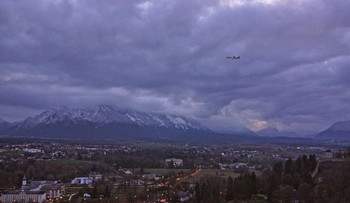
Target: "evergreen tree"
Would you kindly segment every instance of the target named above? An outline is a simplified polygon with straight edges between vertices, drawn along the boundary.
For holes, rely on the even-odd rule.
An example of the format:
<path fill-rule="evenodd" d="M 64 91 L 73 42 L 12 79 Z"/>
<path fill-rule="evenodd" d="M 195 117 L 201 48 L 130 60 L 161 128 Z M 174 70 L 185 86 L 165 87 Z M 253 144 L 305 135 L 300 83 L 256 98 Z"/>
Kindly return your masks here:
<path fill-rule="evenodd" d="M 226 194 L 226 201 L 229 201 L 234 199 L 234 187 L 233 178 L 230 176 L 228 179 Z"/>
<path fill-rule="evenodd" d="M 98 197 L 97 186 L 95 185 L 93 189 L 91 197 L 93 198 L 97 198 Z"/>
<path fill-rule="evenodd" d="M 110 196 L 110 190 L 108 185 L 106 185 L 104 192 L 104 196 L 105 198 L 109 198 Z"/>
<path fill-rule="evenodd" d="M 284 173 L 287 174 L 289 173 L 292 174 L 292 164 L 293 160 L 292 162 L 291 158 L 290 158 L 286 161 L 284 169 Z"/>
<path fill-rule="evenodd" d="M 274 165 L 273 170 L 273 172 L 279 174 L 279 175 L 282 174 L 283 167 L 283 163 L 282 162 L 278 162 Z"/>
<path fill-rule="evenodd" d="M 196 182 L 195 191 L 196 202 L 199 203 L 202 201 L 201 191 L 200 190 L 199 184 L 200 183 Z"/>
<path fill-rule="evenodd" d="M 317 165 L 317 162 L 316 155 L 312 154 L 314 155 L 309 155 L 310 169 L 310 171 L 314 171 Z"/>

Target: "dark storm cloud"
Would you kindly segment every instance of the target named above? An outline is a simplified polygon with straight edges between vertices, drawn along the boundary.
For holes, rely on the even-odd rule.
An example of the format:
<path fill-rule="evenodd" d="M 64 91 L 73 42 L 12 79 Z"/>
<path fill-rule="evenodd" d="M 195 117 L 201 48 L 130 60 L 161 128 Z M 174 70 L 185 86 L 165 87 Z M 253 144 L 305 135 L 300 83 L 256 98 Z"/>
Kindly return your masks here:
<path fill-rule="evenodd" d="M 325 0 L 301 1 L 241 1 L 237 0 L 225 1 L 155 1 L 66 1 L 62 0 L 48 1 L 16 1 L 4 0 L 0 4 L 0 118 L 15 120 L 53 106 L 63 105 L 74 106 L 93 106 L 103 103 L 134 108 L 141 110 L 175 113 L 195 117 L 213 127 L 218 126 L 222 123 L 236 127 L 240 123 L 254 129 L 270 126 L 276 126 L 281 129 L 304 131 L 318 131 L 335 121 L 350 119 L 348 100 L 350 95 L 349 84 L 350 23 L 349 2 L 338 0 L 331 2 Z M 236 61 L 225 60 L 226 56 L 241 55 L 241 59 Z"/>

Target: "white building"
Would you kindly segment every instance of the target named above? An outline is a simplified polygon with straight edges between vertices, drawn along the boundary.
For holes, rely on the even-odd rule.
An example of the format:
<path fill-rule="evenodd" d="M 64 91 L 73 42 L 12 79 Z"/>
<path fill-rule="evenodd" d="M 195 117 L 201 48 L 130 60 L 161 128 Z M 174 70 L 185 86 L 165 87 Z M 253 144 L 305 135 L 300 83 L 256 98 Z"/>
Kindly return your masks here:
<path fill-rule="evenodd" d="M 45 191 L 25 191 L 21 190 L 23 191 L 11 191 L 3 192 L 1 197 L 0 198 L 0 202 L 5 203 L 21 202 L 25 203 L 30 202 L 36 202 L 40 203 L 45 202 L 46 198 L 46 194 Z"/>
<path fill-rule="evenodd" d="M 91 177 L 78 177 L 74 178 L 71 182 L 71 184 L 91 184 L 93 182 L 93 178 Z"/>
<path fill-rule="evenodd" d="M 132 175 L 133 174 L 130 170 L 124 169 L 119 169 L 119 173 L 120 172 L 126 175 Z"/>
<path fill-rule="evenodd" d="M 101 174 L 99 174 L 95 172 L 94 172 L 90 174 L 89 173 L 89 178 L 92 179 L 92 182 L 95 182 L 103 180 L 103 175 Z"/>
<path fill-rule="evenodd" d="M 24 148 L 23 150 L 24 152 L 35 153 L 41 153 L 42 151 L 42 150 L 34 148 Z"/>
<path fill-rule="evenodd" d="M 169 159 L 165 159 L 166 166 L 173 167 L 182 167 L 183 165 L 183 161 L 182 159 L 172 158 L 167 158 Z"/>
<path fill-rule="evenodd" d="M 22 182 L 21 191 L 27 193 L 27 194 L 32 193 L 42 193 L 42 192 L 46 193 L 47 196 L 46 197 L 47 199 L 60 198 L 64 191 L 64 185 L 58 182 L 59 181 L 54 181 L 40 180 L 27 182 L 25 175 L 22 180 Z M 36 201 L 32 200 L 34 201 L 32 202 L 38 202 Z"/>
<path fill-rule="evenodd" d="M 50 185 L 45 185 L 40 189 L 46 192 L 47 198 L 48 199 L 62 198 L 60 197 L 63 195 L 64 189 L 63 190 L 64 186 L 61 184 L 54 184 Z"/>

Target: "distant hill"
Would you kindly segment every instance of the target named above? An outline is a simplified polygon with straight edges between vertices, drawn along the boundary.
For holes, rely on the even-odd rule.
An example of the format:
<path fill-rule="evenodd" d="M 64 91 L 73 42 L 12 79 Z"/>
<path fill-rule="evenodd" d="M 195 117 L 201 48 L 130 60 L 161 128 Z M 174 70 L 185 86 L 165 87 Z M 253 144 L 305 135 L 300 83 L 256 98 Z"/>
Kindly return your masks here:
<path fill-rule="evenodd" d="M 259 135 L 267 137 L 300 137 L 297 133 L 289 131 L 280 131 L 276 128 L 268 127 L 270 128 L 265 128 L 261 130 L 256 132 Z"/>
<path fill-rule="evenodd" d="M 350 140 L 350 120 L 348 121 L 343 121 L 337 122 L 331 125 L 330 127 L 316 135 L 316 138 L 325 139 L 337 139 L 346 140 Z"/>

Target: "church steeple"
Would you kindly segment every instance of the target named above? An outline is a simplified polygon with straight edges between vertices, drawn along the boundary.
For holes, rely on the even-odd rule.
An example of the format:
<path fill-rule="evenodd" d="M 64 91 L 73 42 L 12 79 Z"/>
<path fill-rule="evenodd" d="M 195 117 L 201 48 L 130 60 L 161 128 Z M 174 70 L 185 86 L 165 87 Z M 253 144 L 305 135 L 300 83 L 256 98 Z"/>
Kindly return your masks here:
<path fill-rule="evenodd" d="M 24 176 L 22 180 L 22 187 L 26 185 L 27 183 L 27 181 L 25 175 Z"/>

